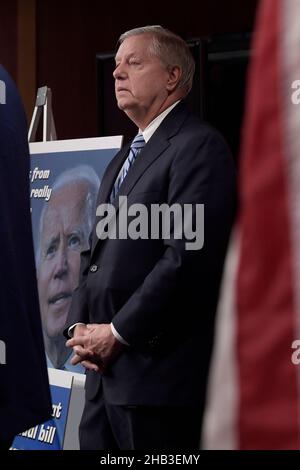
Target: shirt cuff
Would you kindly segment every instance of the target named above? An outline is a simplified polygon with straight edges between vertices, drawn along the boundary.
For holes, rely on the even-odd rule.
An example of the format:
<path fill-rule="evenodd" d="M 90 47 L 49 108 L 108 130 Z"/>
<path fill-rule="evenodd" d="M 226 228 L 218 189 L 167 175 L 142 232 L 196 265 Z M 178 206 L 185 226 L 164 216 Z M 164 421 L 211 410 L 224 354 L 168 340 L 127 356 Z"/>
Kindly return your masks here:
<path fill-rule="evenodd" d="M 118 341 L 127 346 L 129 346 L 129 343 L 125 340 L 122 337 L 117 331 L 114 326 L 113 323 L 110 323 L 111 329 L 113 334 Z"/>
<path fill-rule="evenodd" d="M 85 324 L 81 322 L 78 322 L 74 324 L 69 327 L 68 331 L 68 335 L 71 339 L 73 336 L 75 327 L 78 325 L 85 325 Z"/>

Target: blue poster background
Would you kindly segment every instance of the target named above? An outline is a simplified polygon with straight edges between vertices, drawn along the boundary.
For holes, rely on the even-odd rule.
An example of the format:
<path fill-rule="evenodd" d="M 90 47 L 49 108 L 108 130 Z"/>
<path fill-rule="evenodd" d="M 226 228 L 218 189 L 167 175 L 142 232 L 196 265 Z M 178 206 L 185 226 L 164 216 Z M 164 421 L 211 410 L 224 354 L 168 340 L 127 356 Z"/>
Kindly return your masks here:
<path fill-rule="evenodd" d="M 35 252 L 42 324 L 47 362 L 48 367 L 73 372 L 84 373 L 84 368 L 79 364 L 74 366 L 71 362 L 71 352 L 64 346 L 63 327 L 71 302 L 71 294 L 79 283 L 80 251 L 88 248 L 89 238 L 85 232 L 87 225 L 86 219 L 80 219 L 76 207 L 83 203 L 83 199 L 79 199 L 79 191 L 73 190 L 68 193 L 60 203 L 59 208 L 57 203 L 58 197 L 54 201 L 52 196 L 70 185 L 70 177 L 76 186 L 76 178 L 86 177 L 97 181 L 97 192 L 92 194 L 95 205 L 98 190 L 104 173 L 108 164 L 117 153 L 120 148 L 108 148 L 88 149 L 89 139 L 77 142 L 73 141 L 73 150 L 68 149 L 68 141 L 62 142 L 60 151 L 48 150 L 52 143 L 47 141 L 44 146 L 45 151 L 40 153 L 31 152 L 30 194 L 34 247 Z M 57 217 L 55 222 L 51 221 L 51 217 L 46 209 L 48 204 L 53 214 L 54 204 Z M 85 145 L 86 150 L 76 150 L 76 146 L 81 149 Z M 57 266 L 65 262 L 65 268 Z M 88 206 L 89 202 L 84 202 L 84 207 Z M 96 215 L 93 211 L 93 220 Z"/>
<path fill-rule="evenodd" d="M 22 450 L 62 450 L 67 422 L 68 409 L 70 400 L 71 388 L 67 388 L 54 385 L 50 386 L 53 408 L 53 414 L 57 416 L 43 424 L 37 426 L 17 436 L 14 440 L 12 447 L 13 449 Z"/>

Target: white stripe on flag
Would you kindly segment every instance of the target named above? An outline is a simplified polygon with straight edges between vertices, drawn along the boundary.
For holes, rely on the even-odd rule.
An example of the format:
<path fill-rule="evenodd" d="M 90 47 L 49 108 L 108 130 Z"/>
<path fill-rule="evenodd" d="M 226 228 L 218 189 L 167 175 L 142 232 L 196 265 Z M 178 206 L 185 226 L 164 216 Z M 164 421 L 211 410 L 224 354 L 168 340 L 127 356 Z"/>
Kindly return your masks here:
<path fill-rule="evenodd" d="M 235 289 L 239 249 L 239 237 L 237 231 L 232 235 L 228 253 L 226 259 L 218 309 L 216 319 L 215 346 L 213 354 L 207 396 L 207 403 L 204 418 L 201 448 L 206 449 L 217 449 L 232 450 L 237 448 L 237 428 L 236 423 L 237 415 L 238 393 L 237 367 L 236 360 L 236 318 Z"/>

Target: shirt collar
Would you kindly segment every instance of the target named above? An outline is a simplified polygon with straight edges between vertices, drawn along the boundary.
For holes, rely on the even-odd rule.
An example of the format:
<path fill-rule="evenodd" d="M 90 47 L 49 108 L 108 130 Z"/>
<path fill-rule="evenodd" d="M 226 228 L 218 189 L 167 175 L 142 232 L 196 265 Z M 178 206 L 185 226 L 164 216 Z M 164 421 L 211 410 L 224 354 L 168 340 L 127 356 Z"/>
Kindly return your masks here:
<path fill-rule="evenodd" d="M 139 128 L 139 133 L 142 134 L 146 143 L 149 141 L 152 136 L 164 119 L 179 102 L 181 100 L 178 100 L 170 106 L 159 115 L 153 120 L 150 123 L 142 132 Z"/>

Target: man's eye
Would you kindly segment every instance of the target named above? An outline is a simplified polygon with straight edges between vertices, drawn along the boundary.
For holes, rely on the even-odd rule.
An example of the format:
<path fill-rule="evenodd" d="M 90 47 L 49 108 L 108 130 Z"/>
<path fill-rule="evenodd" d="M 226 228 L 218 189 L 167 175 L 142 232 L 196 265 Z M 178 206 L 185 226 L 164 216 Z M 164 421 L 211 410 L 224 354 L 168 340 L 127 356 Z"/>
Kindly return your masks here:
<path fill-rule="evenodd" d="M 81 244 L 81 240 L 79 236 L 78 235 L 75 235 L 71 236 L 68 243 L 69 247 L 73 248 L 79 246 Z"/>
<path fill-rule="evenodd" d="M 46 258 L 50 258 L 55 254 L 56 250 L 56 246 L 55 244 L 51 244 L 47 249 L 45 255 L 46 253 Z"/>

